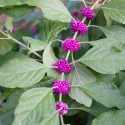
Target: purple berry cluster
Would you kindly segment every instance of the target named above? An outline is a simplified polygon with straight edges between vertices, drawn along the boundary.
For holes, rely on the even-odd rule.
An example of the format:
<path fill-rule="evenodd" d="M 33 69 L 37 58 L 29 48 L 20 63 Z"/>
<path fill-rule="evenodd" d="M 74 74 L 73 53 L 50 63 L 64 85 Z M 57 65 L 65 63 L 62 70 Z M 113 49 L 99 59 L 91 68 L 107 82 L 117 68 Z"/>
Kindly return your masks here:
<path fill-rule="evenodd" d="M 56 102 L 56 108 L 55 106 L 56 110 L 59 110 L 59 114 L 62 115 L 64 115 L 68 113 L 68 105 L 66 103 L 62 102 Z"/>
<path fill-rule="evenodd" d="M 71 31 L 74 32 L 78 32 L 78 34 L 82 35 L 86 33 L 88 30 L 88 26 L 87 28 L 86 24 L 83 23 L 79 20 L 75 20 L 77 21 L 72 21 L 71 24 Z"/>
<path fill-rule="evenodd" d="M 70 38 L 68 38 L 62 42 L 62 47 L 65 52 L 69 51 L 69 50 L 73 52 L 77 52 L 80 48 L 80 44 L 79 40 L 75 40 Z"/>
<path fill-rule="evenodd" d="M 57 94 L 63 93 L 61 94 L 65 95 L 68 94 L 68 93 L 70 89 L 70 84 L 66 81 L 62 81 L 56 80 L 52 85 L 54 93 Z"/>
<path fill-rule="evenodd" d="M 71 87 L 70 83 L 68 81 L 64 80 L 55 80 L 57 81 L 53 82 L 52 86 L 54 94 L 58 94 L 67 95 Z M 73 52 L 77 52 L 80 48 L 80 44 L 79 40 L 77 40 L 70 38 L 65 39 L 62 43 L 62 47 L 65 52 L 69 51 Z M 70 63 L 66 60 L 63 60 L 62 59 L 58 60 L 55 64 L 55 70 L 60 73 L 70 73 L 72 70 L 72 64 Z M 79 20 L 75 20 L 77 21 L 72 21 L 71 24 L 71 30 L 72 32 L 76 32 L 81 35 L 85 34 L 88 30 L 88 28 L 86 24 Z M 68 105 L 66 103 L 62 102 L 56 102 L 56 104 L 55 109 L 59 111 L 59 115 L 64 115 L 68 113 Z M 95 15 L 94 11 L 89 7 L 85 8 L 84 7 L 81 11 L 83 16 L 84 16 L 88 19 L 93 19 Z"/>
<path fill-rule="evenodd" d="M 57 68 L 55 68 L 58 72 L 63 73 L 67 73 L 71 72 L 72 68 L 72 64 L 71 64 L 66 60 L 59 60 L 55 63 L 55 67 Z"/>
<path fill-rule="evenodd" d="M 82 15 L 88 19 L 93 19 L 95 17 L 95 13 L 94 12 L 91 8 L 92 7 L 85 7 L 87 8 L 82 8 L 81 11 Z"/>

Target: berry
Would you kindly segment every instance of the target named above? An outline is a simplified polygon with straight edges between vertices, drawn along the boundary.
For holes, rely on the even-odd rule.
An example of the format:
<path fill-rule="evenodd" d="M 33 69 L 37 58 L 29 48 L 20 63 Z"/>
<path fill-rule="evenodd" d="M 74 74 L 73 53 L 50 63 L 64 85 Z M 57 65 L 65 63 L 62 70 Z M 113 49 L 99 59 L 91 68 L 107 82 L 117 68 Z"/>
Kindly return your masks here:
<path fill-rule="evenodd" d="M 71 72 L 72 68 L 72 64 L 71 64 L 66 60 L 58 60 L 55 64 L 56 68 L 55 68 L 58 72 L 63 73 L 61 72 L 67 73 Z"/>
<path fill-rule="evenodd" d="M 20 28 L 24 29 L 28 26 L 27 25 L 26 23 L 22 23 L 20 26 Z"/>
<path fill-rule="evenodd" d="M 64 95 L 68 94 L 70 88 L 70 84 L 66 81 L 60 81 L 56 80 L 52 85 L 54 93 L 57 94 L 62 93 Z M 59 88 L 54 88 L 54 87 L 58 87 Z"/>
<path fill-rule="evenodd" d="M 13 26 L 12 33 L 16 33 L 17 29 L 14 27 Z"/>
<path fill-rule="evenodd" d="M 95 17 L 95 13 L 94 12 L 91 8 L 92 7 L 85 7 L 87 8 L 83 8 L 82 7 L 81 12 L 84 17 L 87 17 L 87 19 L 93 19 Z"/>
<path fill-rule="evenodd" d="M 33 25 L 30 29 L 31 33 L 34 34 L 36 33 L 36 29 Z"/>
<path fill-rule="evenodd" d="M 75 18 L 77 18 L 79 14 L 79 12 L 78 11 L 74 11 L 73 13 L 72 11 L 72 16 Z"/>
<path fill-rule="evenodd" d="M 66 103 L 62 102 L 56 102 L 56 110 L 59 110 L 59 115 L 64 115 L 68 113 L 68 105 Z"/>
<path fill-rule="evenodd" d="M 78 40 L 70 39 L 72 38 L 67 38 L 67 39 L 63 41 L 62 46 L 63 50 L 66 51 L 70 51 L 68 50 L 75 52 L 77 52 L 80 48 L 80 44 Z"/>
<path fill-rule="evenodd" d="M 72 32 L 76 32 L 77 30 L 78 34 L 82 34 L 81 35 L 86 33 L 88 30 L 88 26 L 87 28 L 86 24 L 83 23 L 79 20 L 75 20 L 77 21 L 72 21 L 71 24 L 71 30 Z"/>

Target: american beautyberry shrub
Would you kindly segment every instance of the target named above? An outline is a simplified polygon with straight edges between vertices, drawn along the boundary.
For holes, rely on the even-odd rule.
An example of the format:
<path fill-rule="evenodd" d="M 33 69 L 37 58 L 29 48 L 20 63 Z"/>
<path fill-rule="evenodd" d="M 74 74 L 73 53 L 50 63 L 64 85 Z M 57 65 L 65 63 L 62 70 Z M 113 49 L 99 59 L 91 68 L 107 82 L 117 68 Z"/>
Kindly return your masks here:
<path fill-rule="evenodd" d="M 124 26 L 125 22 L 124 7 L 124 0 L 90 0 L 79 2 L 60 0 L 47 0 L 44 2 L 41 0 L 37 1 L 25 0 L 18 1 L 18 0 L 11 1 L 11 5 L 7 0 L 2 0 L 2 3 L 0 0 L 0 13 L 6 13 L 8 16 L 6 22 L 2 22 L 1 15 L 0 19 L 0 90 L 2 94 L 0 98 L 3 99 L 2 106 L 0 108 L 0 121 L 1 125 L 62 125 L 66 124 L 77 125 L 85 125 L 89 124 L 94 125 L 115 125 L 113 124 L 121 125 L 125 123 L 124 116 L 125 112 L 124 89 L 125 76 L 124 69 L 125 71 L 124 37 L 125 31 Z M 35 9 L 34 7 L 43 9 Z M 61 1 L 65 2 L 63 5 Z"/>

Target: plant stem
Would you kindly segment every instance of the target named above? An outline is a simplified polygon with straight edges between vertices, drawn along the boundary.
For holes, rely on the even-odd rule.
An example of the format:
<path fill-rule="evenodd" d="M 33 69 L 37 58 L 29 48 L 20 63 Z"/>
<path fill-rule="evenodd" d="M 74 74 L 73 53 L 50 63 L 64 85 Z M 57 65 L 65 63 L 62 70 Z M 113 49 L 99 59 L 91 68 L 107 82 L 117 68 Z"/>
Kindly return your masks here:
<path fill-rule="evenodd" d="M 18 44 L 22 46 L 28 50 L 30 51 L 31 49 L 29 47 L 15 39 L 16 38 L 11 37 L 10 35 L 5 33 L 1 30 L 0 29 L 0 33 L 8 38 L 5 39 L 10 39 Z M 38 52 L 33 52 L 35 55 L 41 59 L 42 59 L 42 56 L 37 53 Z"/>
<path fill-rule="evenodd" d="M 95 9 L 94 8 L 100 1 L 101 0 L 97 0 L 93 5 L 91 8 L 91 9 Z"/>
<path fill-rule="evenodd" d="M 85 5 L 86 8 L 87 6 L 85 0 L 82 0 L 84 5 Z"/>
<path fill-rule="evenodd" d="M 105 1 L 101 4 L 103 5 L 109 0 L 103 0 Z"/>
<path fill-rule="evenodd" d="M 64 125 L 64 122 L 63 117 L 64 116 L 60 115 L 60 118 L 62 125 Z"/>
<path fill-rule="evenodd" d="M 0 38 L 1 39 L 11 39 L 9 38 Z"/>
<path fill-rule="evenodd" d="M 94 9 L 94 8 L 100 1 L 101 0 L 97 0 L 93 5 L 91 8 Z M 68 51 L 65 59 L 68 60 L 70 53 L 70 51 Z M 75 32 L 74 36 L 73 34 L 73 39 L 75 40 L 78 33 L 79 32 Z M 64 125 L 63 117 L 61 116 L 60 115 L 61 123 L 63 125 Z M 60 93 L 59 97 L 59 101 L 62 101 L 62 94 Z M 64 73 L 62 73 L 61 76 L 62 77 L 61 80 L 65 79 L 64 78 Z M 84 17 L 82 21 L 83 24 L 86 20 L 86 17 Z M 75 87 L 75 86 L 74 85 L 74 87 Z"/>

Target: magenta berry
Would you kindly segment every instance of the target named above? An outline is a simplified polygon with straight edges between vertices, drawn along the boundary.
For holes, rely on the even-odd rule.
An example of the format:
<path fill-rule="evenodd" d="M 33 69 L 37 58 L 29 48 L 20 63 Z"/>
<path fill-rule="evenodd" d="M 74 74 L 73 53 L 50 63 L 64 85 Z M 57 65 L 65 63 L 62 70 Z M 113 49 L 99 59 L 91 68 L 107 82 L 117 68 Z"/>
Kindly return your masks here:
<path fill-rule="evenodd" d="M 14 27 L 13 26 L 12 33 L 16 33 L 17 29 Z"/>
<path fill-rule="evenodd" d="M 71 72 L 72 68 L 72 64 L 71 64 L 66 60 L 58 60 L 55 64 L 56 68 L 55 68 L 58 72 L 63 73 L 61 72 L 67 73 Z"/>
<path fill-rule="evenodd" d="M 81 9 L 81 11 L 82 15 L 88 19 L 93 19 L 95 17 L 95 13 L 94 12 L 91 8 L 92 7 L 88 7 Z"/>
<path fill-rule="evenodd" d="M 74 11 L 73 13 L 72 11 L 72 16 L 75 18 L 77 18 L 79 14 L 79 12 L 78 11 Z"/>
<path fill-rule="evenodd" d="M 34 34 L 36 33 L 36 29 L 33 25 L 30 29 L 31 33 Z"/>
<path fill-rule="evenodd" d="M 82 34 L 81 35 L 86 33 L 88 30 L 88 26 L 87 28 L 86 24 L 83 23 L 79 20 L 75 20 L 77 21 L 72 21 L 71 24 L 71 30 L 72 32 L 76 32 L 77 30 L 78 34 Z"/>
<path fill-rule="evenodd" d="M 60 115 L 64 115 L 68 113 L 68 105 L 66 103 L 62 102 L 56 102 L 56 110 L 59 110 L 59 113 Z"/>
<path fill-rule="evenodd" d="M 26 23 L 22 23 L 20 26 L 20 28 L 24 29 L 28 26 L 27 25 Z"/>
<path fill-rule="evenodd" d="M 62 46 L 63 50 L 67 52 L 67 51 L 71 50 L 69 51 L 77 52 L 80 48 L 80 42 L 78 40 L 70 39 L 72 38 L 68 38 L 62 42 Z"/>
<path fill-rule="evenodd" d="M 57 94 L 63 93 L 62 94 L 64 95 L 68 94 L 68 93 L 70 89 L 70 84 L 66 81 L 62 81 L 56 80 L 52 85 L 54 93 Z M 57 88 L 56 89 L 56 87 L 57 87 Z"/>

